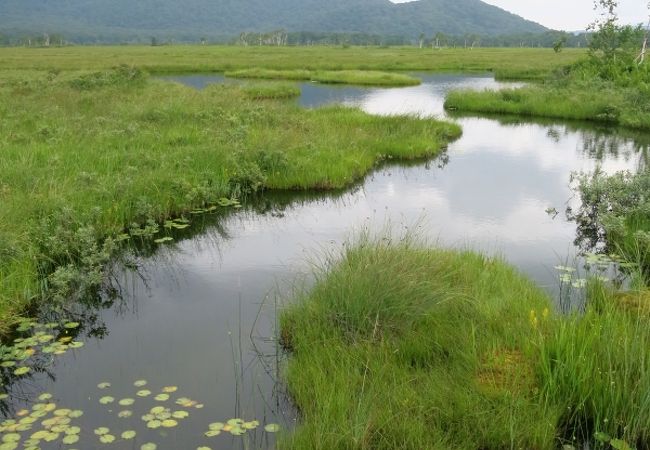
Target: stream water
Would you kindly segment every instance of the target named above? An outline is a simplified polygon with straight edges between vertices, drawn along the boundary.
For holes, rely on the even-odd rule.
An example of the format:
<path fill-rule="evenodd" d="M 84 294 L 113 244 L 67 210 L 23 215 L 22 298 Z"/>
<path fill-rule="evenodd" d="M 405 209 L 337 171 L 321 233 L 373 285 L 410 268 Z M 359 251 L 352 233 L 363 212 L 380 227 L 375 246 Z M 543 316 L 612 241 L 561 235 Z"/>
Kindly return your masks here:
<path fill-rule="evenodd" d="M 635 168 L 645 160 L 649 136 L 581 124 L 535 123 L 510 119 L 451 117 L 463 126 L 463 136 L 440 157 L 425 163 L 384 166 L 368 176 L 364 182 L 344 192 L 332 194 L 268 194 L 256 204 L 223 217 L 200 216 L 182 239 L 138 260 L 140 270 L 119 272 L 113 283 L 113 300 L 82 318 L 79 338 L 86 346 L 56 358 L 56 362 L 13 384 L 2 413 L 13 418 L 22 407 L 31 407 L 40 393 L 50 392 L 59 408 L 81 409 L 85 414 L 73 421 L 81 428 L 79 448 L 103 448 L 93 430 L 103 425 L 118 437 L 123 430 L 137 430 L 136 440 L 118 439 L 107 448 L 133 449 L 145 442 L 155 442 L 158 449 L 193 449 L 203 445 L 213 448 L 271 448 L 275 436 L 260 429 L 271 422 L 290 428 L 297 417 L 277 380 L 282 357 L 273 341 L 277 303 L 307 276 L 322 252 L 338 250 L 355 231 L 418 228 L 418 235 L 440 245 L 480 250 L 502 256 L 554 295 L 558 286 L 558 273 L 553 267 L 574 259 L 576 227 L 561 214 L 568 205 L 577 205 L 569 185 L 571 172 L 592 170 L 598 165 L 608 172 Z M 461 88 L 481 89 L 502 87 L 489 76 L 421 74 L 422 86 L 390 89 L 335 87 L 304 82 L 299 104 L 310 108 L 337 101 L 376 114 L 417 114 L 424 117 L 447 117 L 442 107 L 446 91 Z M 239 418 L 260 421 L 261 427 L 242 436 L 204 437 L 210 423 Z M 159 405 L 191 413 L 174 427 L 148 428 L 141 418 L 151 407 Z M 206 76 L 178 76 L 170 79 L 198 88 L 223 78 Z M 157 401 L 152 398 L 166 386 L 178 387 L 169 400 Z M 178 396 L 195 400 L 204 407 L 175 405 Z M 121 398 L 134 398 L 135 403 L 127 408 L 116 404 Z M 149 388 L 153 395 L 139 398 L 135 392 Z M 131 418 L 118 418 L 120 410 L 133 410 Z M 114 396 L 113 403 L 100 404 L 101 397 Z M 62 448 L 57 440 L 40 448 Z M 551 206 L 561 212 L 554 217 L 545 211 Z M 134 381 L 147 380 L 146 388 L 133 386 Z M 98 389 L 100 382 L 112 383 L 108 389 Z"/>

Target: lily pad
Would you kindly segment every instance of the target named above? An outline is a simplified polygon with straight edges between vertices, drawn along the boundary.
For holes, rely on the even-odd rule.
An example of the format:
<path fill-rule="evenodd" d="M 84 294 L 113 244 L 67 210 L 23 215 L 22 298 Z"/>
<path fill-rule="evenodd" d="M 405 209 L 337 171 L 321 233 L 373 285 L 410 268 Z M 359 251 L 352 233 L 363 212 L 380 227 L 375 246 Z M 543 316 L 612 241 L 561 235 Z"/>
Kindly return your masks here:
<path fill-rule="evenodd" d="M 162 391 L 165 393 L 172 393 L 177 391 L 179 389 L 175 386 L 167 386 L 162 389 Z"/>
<path fill-rule="evenodd" d="M 172 428 L 178 425 L 178 422 L 175 420 L 171 419 L 167 419 L 162 421 L 162 426 L 166 428 Z"/>
<path fill-rule="evenodd" d="M 103 396 L 105 397 L 100 398 L 99 403 L 105 405 L 112 403 L 113 403 L 115 399 L 113 397 L 109 396 Z"/>
<path fill-rule="evenodd" d="M 180 411 L 175 411 L 172 413 L 172 417 L 176 419 L 183 419 L 188 417 L 189 415 L 190 414 L 186 411 L 178 410 Z"/>
<path fill-rule="evenodd" d="M 110 434 L 105 434 L 100 437 L 100 442 L 104 443 L 105 444 L 109 444 L 115 441 L 115 436 L 114 436 Z"/>
<path fill-rule="evenodd" d="M 136 395 L 140 397 L 147 397 L 147 396 L 151 395 L 151 391 L 147 390 L 141 390 L 137 392 Z"/>
<path fill-rule="evenodd" d="M 217 436 L 221 434 L 221 431 L 219 430 L 210 430 L 204 433 L 204 435 L 208 437 L 212 437 Z"/>
<path fill-rule="evenodd" d="M 157 445 L 153 443 L 149 442 L 144 444 L 140 447 L 140 450 L 155 450 L 157 449 Z"/>
<path fill-rule="evenodd" d="M 107 382 L 103 382 L 101 383 L 100 383 L 96 386 L 100 389 L 106 389 L 110 387 L 111 387 L 111 383 Z"/>
<path fill-rule="evenodd" d="M 279 431 L 280 431 L 280 427 L 278 424 L 270 423 L 272 424 L 267 424 L 264 428 L 265 431 L 269 433 L 275 433 Z"/>
<path fill-rule="evenodd" d="M 110 432 L 109 428 L 105 427 L 100 427 L 96 429 L 95 428 L 94 432 L 96 435 L 101 436 L 109 433 Z"/>
<path fill-rule="evenodd" d="M 76 322 L 68 322 L 64 324 L 64 328 L 69 329 L 75 329 L 79 327 L 80 325 L 80 323 Z"/>
<path fill-rule="evenodd" d="M 121 436 L 122 439 L 129 440 L 135 438 L 136 434 L 136 432 L 132 430 L 127 430 L 122 433 Z"/>
<path fill-rule="evenodd" d="M 165 401 L 169 400 L 169 395 L 164 393 L 154 396 L 156 397 L 153 398 L 157 401 Z"/>
<path fill-rule="evenodd" d="M 118 413 L 118 417 L 121 418 L 128 418 L 132 416 L 133 414 L 133 412 L 129 410 L 123 410 Z"/>
<path fill-rule="evenodd" d="M 137 387 L 142 387 L 148 384 L 146 380 L 138 380 L 134 382 L 134 386 Z"/>
<path fill-rule="evenodd" d="M 31 370 L 29 367 L 23 366 L 18 368 L 12 373 L 17 376 L 21 376 L 26 374 L 30 372 Z"/>
<path fill-rule="evenodd" d="M 122 406 L 130 406 L 134 404 L 135 400 L 131 398 L 123 398 L 125 399 L 121 399 L 118 403 Z"/>
<path fill-rule="evenodd" d="M 79 436 L 75 434 L 70 434 L 72 435 L 66 435 L 62 440 L 63 443 L 67 445 L 71 445 L 77 443 L 79 440 Z"/>

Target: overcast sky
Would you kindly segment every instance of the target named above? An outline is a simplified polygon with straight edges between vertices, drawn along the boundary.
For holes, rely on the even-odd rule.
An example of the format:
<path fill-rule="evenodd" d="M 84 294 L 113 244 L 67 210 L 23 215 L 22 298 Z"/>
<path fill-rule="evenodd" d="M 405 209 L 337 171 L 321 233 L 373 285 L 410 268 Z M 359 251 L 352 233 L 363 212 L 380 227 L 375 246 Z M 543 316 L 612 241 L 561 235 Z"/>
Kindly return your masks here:
<path fill-rule="evenodd" d="M 527 19 L 535 21 L 550 28 L 573 31 L 585 29 L 594 18 L 593 4 L 592 0 L 482 0 L 488 3 L 495 5 L 519 15 Z M 622 22 L 634 24 L 647 21 L 647 0 L 619 0 L 619 15 Z M 391 0 L 395 2 L 401 2 L 410 0 Z"/>

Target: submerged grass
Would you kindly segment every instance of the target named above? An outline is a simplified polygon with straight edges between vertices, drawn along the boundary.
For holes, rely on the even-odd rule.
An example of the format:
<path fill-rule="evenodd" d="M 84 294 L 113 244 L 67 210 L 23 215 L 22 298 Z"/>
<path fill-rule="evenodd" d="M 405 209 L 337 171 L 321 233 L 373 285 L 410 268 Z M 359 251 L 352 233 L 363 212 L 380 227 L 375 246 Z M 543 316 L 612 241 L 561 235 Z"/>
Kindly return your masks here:
<path fill-rule="evenodd" d="M 344 84 L 378 86 L 411 86 L 420 84 L 422 80 L 403 74 L 364 70 L 315 71 L 303 70 L 276 70 L 257 68 L 226 72 L 226 77 L 239 78 L 269 79 L 310 81 L 331 84 Z"/>
<path fill-rule="evenodd" d="M 156 234 L 165 218 L 181 215 L 199 206 L 218 205 L 222 197 L 241 197 L 258 189 L 327 189 L 344 187 L 361 177 L 386 157 L 408 159 L 435 155 L 461 132 L 457 125 L 408 117 L 374 117 L 355 109 L 339 107 L 305 110 L 290 102 L 252 100 L 250 88 L 234 85 L 216 85 L 199 92 L 181 85 L 149 80 L 133 69 L 122 68 L 115 71 L 91 73 L 14 72 L 0 74 L 0 203 L 0 325 L 8 328 L 12 317 L 25 305 L 53 292 L 60 301 L 74 301 L 74 290 L 101 282 L 104 266 L 124 237 Z"/>
<path fill-rule="evenodd" d="M 490 449 L 507 448 L 550 449 L 589 442 L 598 449 L 621 442 L 647 449 L 650 442 L 647 425 L 650 420 L 650 327 L 648 315 L 620 307 L 621 301 L 601 283 L 589 284 L 589 305 L 586 315 L 556 316 L 547 295 L 502 261 L 472 253 L 432 249 L 408 242 L 394 244 L 366 239 L 329 260 L 311 292 L 305 294 L 281 315 L 281 340 L 291 352 L 286 375 L 289 388 L 302 414 L 302 421 L 294 434 L 284 436 L 283 447 L 302 449 L 394 449 Z"/>

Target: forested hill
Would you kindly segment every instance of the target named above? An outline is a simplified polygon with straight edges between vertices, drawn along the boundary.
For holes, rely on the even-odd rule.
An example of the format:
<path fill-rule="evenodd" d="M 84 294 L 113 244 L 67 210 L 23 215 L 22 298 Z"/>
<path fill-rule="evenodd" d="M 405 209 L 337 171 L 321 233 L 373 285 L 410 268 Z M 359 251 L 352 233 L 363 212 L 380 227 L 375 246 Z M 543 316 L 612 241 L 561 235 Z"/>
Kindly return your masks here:
<path fill-rule="evenodd" d="M 422 33 L 429 35 L 436 33 L 492 35 L 542 32 L 547 29 L 540 25 L 478 0 L 420 0 L 409 3 L 395 4 L 385 0 L 136 0 L 0 0 L 0 32 L 63 33 L 67 36 L 113 36 L 117 39 L 130 35 L 144 35 L 183 40 L 217 36 L 233 36 L 244 31 L 258 32 L 279 29 L 290 31 L 365 33 L 401 36 L 415 39 Z"/>

